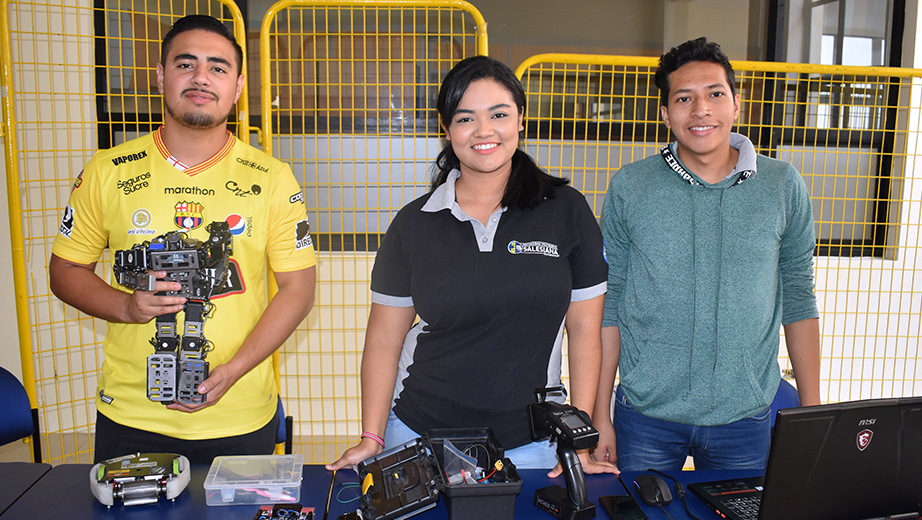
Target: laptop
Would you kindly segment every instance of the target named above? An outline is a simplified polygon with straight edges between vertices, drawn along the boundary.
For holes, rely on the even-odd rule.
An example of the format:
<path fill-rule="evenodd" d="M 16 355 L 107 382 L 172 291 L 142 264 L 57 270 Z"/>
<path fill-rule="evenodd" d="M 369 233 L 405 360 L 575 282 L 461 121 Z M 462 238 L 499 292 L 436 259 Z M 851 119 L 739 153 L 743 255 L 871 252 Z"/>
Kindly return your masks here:
<path fill-rule="evenodd" d="M 922 509 L 922 397 L 865 400 L 810 407 L 779 410 L 774 428 L 764 486 L 762 477 L 716 481 L 689 484 L 688 488 L 721 517 L 731 520 L 857 520 L 890 518 L 919 520 Z"/>

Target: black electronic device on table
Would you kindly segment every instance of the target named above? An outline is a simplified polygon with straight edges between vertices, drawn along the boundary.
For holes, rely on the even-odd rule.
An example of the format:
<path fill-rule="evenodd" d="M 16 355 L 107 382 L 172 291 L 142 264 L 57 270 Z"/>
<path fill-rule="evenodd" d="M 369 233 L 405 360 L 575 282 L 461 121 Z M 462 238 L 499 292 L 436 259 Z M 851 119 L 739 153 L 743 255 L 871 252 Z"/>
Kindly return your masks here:
<path fill-rule="evenodd" d="M 359 479 L 363 486 L 360 502 L 363 515 L 375 520 L 391 520 L 403 518 L 435 507 L 439 497 L 435 471 L 422 439 L 392 448 L 362 462 L 357 467 Z"/>
<path fill-rule="evenodd" d="M 572 406 L 546 400 L 547 395 L 551 393 L 567 394 L 562 386 L 535 390 L 537 402 L 528 406 L 528 415 L 531 438 L 537 441 L 549 436 L 557 442 L 557 454 L 560 461 L 567 486 L 566 490 L 556 485 L 538 489 L 535 493 L 535 506 L 562 520 L 582 520 L 595 518 L 595 505 L 588 500 L 584 474 L 577 454 L 578 450 L 592 448 L 598 441 L 599 435 L 592 425 L 588 414 Z"/>
<path fill-rule="evenodd" d="M 648 520 L 648 518 L 631 495 L 608 495 L 599 497 L 599 503 L 612 520 Z"/>
<path fill-rule="evenodd" d="M 634 479 L 634 483 L 637 489 L 638 494 L 643 502 L 648 505 L 655 506 L 664 506 L 670 504 L 673 497 L 668 485 L 663 479 L 656 475 L 648 473 L 644 473 Z"/>
<path fill-rule="evenodd" d="M 442 495 L 445 500 L 449 520 L 465 520 L 475 518 L 512 519 L 514 515 L 515 497 L 521 491 L 522 481 L 512 461 L 504 456 L 504 451 L 489 428 L 429 429 L 424 436 L 391 448 L 358 464 L 356 468 L 361 489 L 358 511 L 339 516 L 338 520 L 361 518 L 368 520 L 400 520 L 434 507 Z M 449 443 L 456 449 L 476 460 L 479 467 L 492 469 L 474 482 L 452 482 L 448 474 L 451 469 L 445 455 L 445 448 Z"/>
<path fill-rule="evenodd" d="M 599 496 L 599 503 L 612 520 L 649 520 L 640 506 L 630 493 L 630 491 L 625 484 L 619 474 L 618 479 L 627 494 Z"/>
<path fill-rule="evenodd" d="M 315 508 L 311 507 L 302 507 L 301 504 L 284 504 L 262 505 L 254 517 L 254 520 L 314 520 L 315 516 Z M 327 510 L 329 509 L 329 505 L 327 505 Z"/>
<path fill-rule="evenodd" d="M 918 520 L 922 504 L 922 397 L 865 400 L 801 408 L 778 410 L 764 484 L 761 477 L 689 484 L 688 488 L 721 517 L 732 520 L 772 520 L 782 518 L 786 520 L 860 520 L 878 518 Z"/>

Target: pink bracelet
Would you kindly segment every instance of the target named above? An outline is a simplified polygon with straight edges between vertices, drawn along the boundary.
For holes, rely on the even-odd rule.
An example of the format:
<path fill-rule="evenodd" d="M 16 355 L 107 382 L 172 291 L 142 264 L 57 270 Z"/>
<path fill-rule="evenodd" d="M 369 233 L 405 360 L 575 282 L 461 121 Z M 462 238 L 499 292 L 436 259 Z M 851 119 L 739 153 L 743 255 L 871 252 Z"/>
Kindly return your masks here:
<path fill-rule="evenodd" d="M 377 443 L 384 449 L 385 445 L 383 439 L 377 435 L 369 432 L 363 432 L 360 437 L 364 439 L 364 438 L 368 438 L 371 439 Z"/>

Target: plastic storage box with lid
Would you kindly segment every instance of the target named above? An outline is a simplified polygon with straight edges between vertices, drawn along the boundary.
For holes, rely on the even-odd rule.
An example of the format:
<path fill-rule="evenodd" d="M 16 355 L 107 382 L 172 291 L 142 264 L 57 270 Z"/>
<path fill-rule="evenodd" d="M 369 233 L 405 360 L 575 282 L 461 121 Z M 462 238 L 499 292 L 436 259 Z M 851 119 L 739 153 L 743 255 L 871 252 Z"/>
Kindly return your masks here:
<path fill-rule="evenodd" d="M 388 450 L 359 464 L 358 469 L 360 483 L 370 474 L 376 484 L 362 496 L 360 503 L 365 520 L 393 520 L 414 515 L 435 506 L 440 494 L 444 496 L 449 520 L 468 520 L 486 518 L 495 520 L 512 519 L 514 514 L 515 498 L 521 490 L 522 482 L 513 463 L 506 459 L 502 477 L 484 483 L 448 485 L 443 456 L 445 441 L 449 441 L 457 448 L 478 459 L 478 465 L 490 472 L 495 461 L 503 459 L 504 451 L 489 428 L 466 428 L 462 429 L 431 429 L 421 438 Z"/>
<path fill-rule="evenodd" d="M 299 502 L 303 467 L 303 455 L 221 456 L 215 458 L 204 481 L 207 505 L 212 506 L 223 505 L 293 503 Z"/>

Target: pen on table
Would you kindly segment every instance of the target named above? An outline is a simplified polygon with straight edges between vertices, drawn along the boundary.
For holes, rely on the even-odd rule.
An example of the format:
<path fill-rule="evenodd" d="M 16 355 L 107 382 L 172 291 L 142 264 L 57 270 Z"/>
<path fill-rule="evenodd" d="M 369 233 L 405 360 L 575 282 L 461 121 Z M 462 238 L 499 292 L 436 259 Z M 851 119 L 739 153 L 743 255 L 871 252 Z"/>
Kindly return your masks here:
<path fill-rule="evenodd" d="M 322 520 L 327 520 L 333 491 L 336 473 L 336 470 L 334 470 L 331 477 L 330 484 L 323 515 Z"/>

